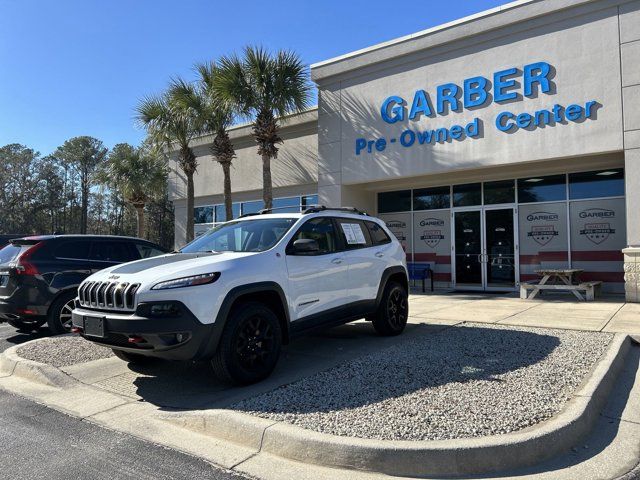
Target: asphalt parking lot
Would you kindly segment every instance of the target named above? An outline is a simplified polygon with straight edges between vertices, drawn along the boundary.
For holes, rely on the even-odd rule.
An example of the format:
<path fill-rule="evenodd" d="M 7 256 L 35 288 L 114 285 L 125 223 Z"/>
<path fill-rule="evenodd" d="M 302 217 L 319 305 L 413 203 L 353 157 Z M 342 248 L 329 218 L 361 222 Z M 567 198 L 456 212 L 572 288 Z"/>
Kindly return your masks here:
<path fill-rule="evenodd" d="M 201 459 L 136 438 L 132 436 L 103 428 L 82 420 L 74 418 L 16 395 L 0 390 L 0 442 L 3 452 L 0 456 L 0 470 L 4 477 L 15 480 L 41 478 L 65 480 L 69 478 L 116 479 L 171 479 L 194 478 L 213 480 L 241 480 L 245 477 L 222 470 Z M 21 334 L 4 322 L 0 327 L 0 351 L 33 339 L 49 336 L 49 332 L 45 327 L 32 334 Z"/>

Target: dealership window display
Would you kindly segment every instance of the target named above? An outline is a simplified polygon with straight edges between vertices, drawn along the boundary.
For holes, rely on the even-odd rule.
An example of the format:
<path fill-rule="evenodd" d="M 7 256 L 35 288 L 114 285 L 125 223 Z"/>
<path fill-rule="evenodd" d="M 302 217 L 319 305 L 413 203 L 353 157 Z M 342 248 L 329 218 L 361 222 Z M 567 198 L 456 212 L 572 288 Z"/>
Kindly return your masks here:
<path fill-rule="evenodd" d="M 481 282 L 483 262 L 487 263 L 485 286 L 515 286 L 515 281 L 531 281 L 540 278 L 535 270 L 571 267 L 584 270 L 582 279 L 604 281 L 604 290 L 620 292 L 623 288 L 622 250 L 626 237 L 624 189 L 624 169 L 615 169 L 527 177 L 511 180 L 492 181 L 378 193 L 379 215 L 405 247 L 408 262 L 429 263 L 433 269 L 437 287 L 454 286 L 465 287 L 463 280 L 473 280 L 473 284 Z M 515 211 L 515 222 L 507 218 Z M 451 270 L 455 263 L 456 277 Z M 486 254 L 481 250 L 484 243 Z"/>

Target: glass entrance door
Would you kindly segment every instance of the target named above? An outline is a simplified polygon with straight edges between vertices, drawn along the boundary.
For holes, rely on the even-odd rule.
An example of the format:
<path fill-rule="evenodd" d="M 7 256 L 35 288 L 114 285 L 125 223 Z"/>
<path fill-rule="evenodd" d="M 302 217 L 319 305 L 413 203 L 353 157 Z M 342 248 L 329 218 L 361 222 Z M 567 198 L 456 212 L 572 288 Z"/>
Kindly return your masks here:
<path fill-rule="evenodd" d="M 487 290 L 512 290 L 516 289 L 517 267 L 516 254 L 517 248 L 516 241 L 517 237 L 515 217 L 515 209 L 511 207 L 486 207 L 475 209 L 454 211 L 454 237 L 453 260 L 455 264 L 455 287 L 464 289 Z"/>
<path fill-rule="evenodd" d="M 515 289 L 515 269 L 516 265 L 515 252 L 514 208 L 505 208 L 503 209 L 490 209 L 484 211 L 485 227 L 485 253 L 483 257 L 486 273 L 485 287 L 500 289 L 504 288 Z"/>
<path fill-rule="evenodd" d="M 455 258 L 455 286 L 458 288 L 479 288 L 483 287 L 483 277 L 481 257 L 482 255 L 482 237 L 481 214 L 481 210 L 474 210 L 470 211 L 460 211 L 454 212 L 455 244 L 454 256 Z"/>

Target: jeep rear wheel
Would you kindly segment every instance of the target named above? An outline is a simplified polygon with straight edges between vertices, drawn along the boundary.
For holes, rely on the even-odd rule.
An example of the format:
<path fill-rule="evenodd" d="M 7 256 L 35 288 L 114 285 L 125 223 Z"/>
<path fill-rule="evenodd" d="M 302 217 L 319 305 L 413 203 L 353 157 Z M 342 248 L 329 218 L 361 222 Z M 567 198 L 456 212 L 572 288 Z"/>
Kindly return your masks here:
<path fill-rule="evenodd" d="M 377 333 L 386 336 L 393 336 L 402 333 L 406 325 L 408 318 L 408 297 L 407 290 L 400 284 L 395 282 L 391 282 L 386 285 L 378 310 L 372 320 L 373 326 Z"/>
<path fill-rule="evenodd" d="M 276 315 L 270 308 L 263 304 L 255 302 L 250 302 L 232 310 L 223 331 L 217 351 L 211 362 L 215 375 L 222 381 L 238 385 L 245 385 L 257 382 L 269 376 L 275 367 L 279 357 L 282 340 L 282 335 L 279 321 Z"/>

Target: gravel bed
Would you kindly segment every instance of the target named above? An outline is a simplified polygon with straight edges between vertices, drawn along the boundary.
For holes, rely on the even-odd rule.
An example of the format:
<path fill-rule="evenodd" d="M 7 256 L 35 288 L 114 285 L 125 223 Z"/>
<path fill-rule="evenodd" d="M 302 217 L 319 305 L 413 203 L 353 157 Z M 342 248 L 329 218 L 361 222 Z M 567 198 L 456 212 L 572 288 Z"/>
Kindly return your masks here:
<path fill-rule="evenodd" d="M 434 333 L 424 333 L 395 345 L 236 404 L 232 408 L 273 420 L 285 422 L 316 431 L 344 436 L 389 440 L 434 440 L 476 437 L 513 432 L 541 422 L 558 413 L 607 348 L 614 335 L 602 333 L 466 323 Z"/>
<path fill-rule="evenodd" d="M 109 357 L 114 356 L 111 350 L 94 344 L 80 337 L 72 336 L 62 336 L 43 339 L 37 342 L 22 346 L 17 349 L 17 353 L 20 357 L 58 367 L 63 367 Z"/>

